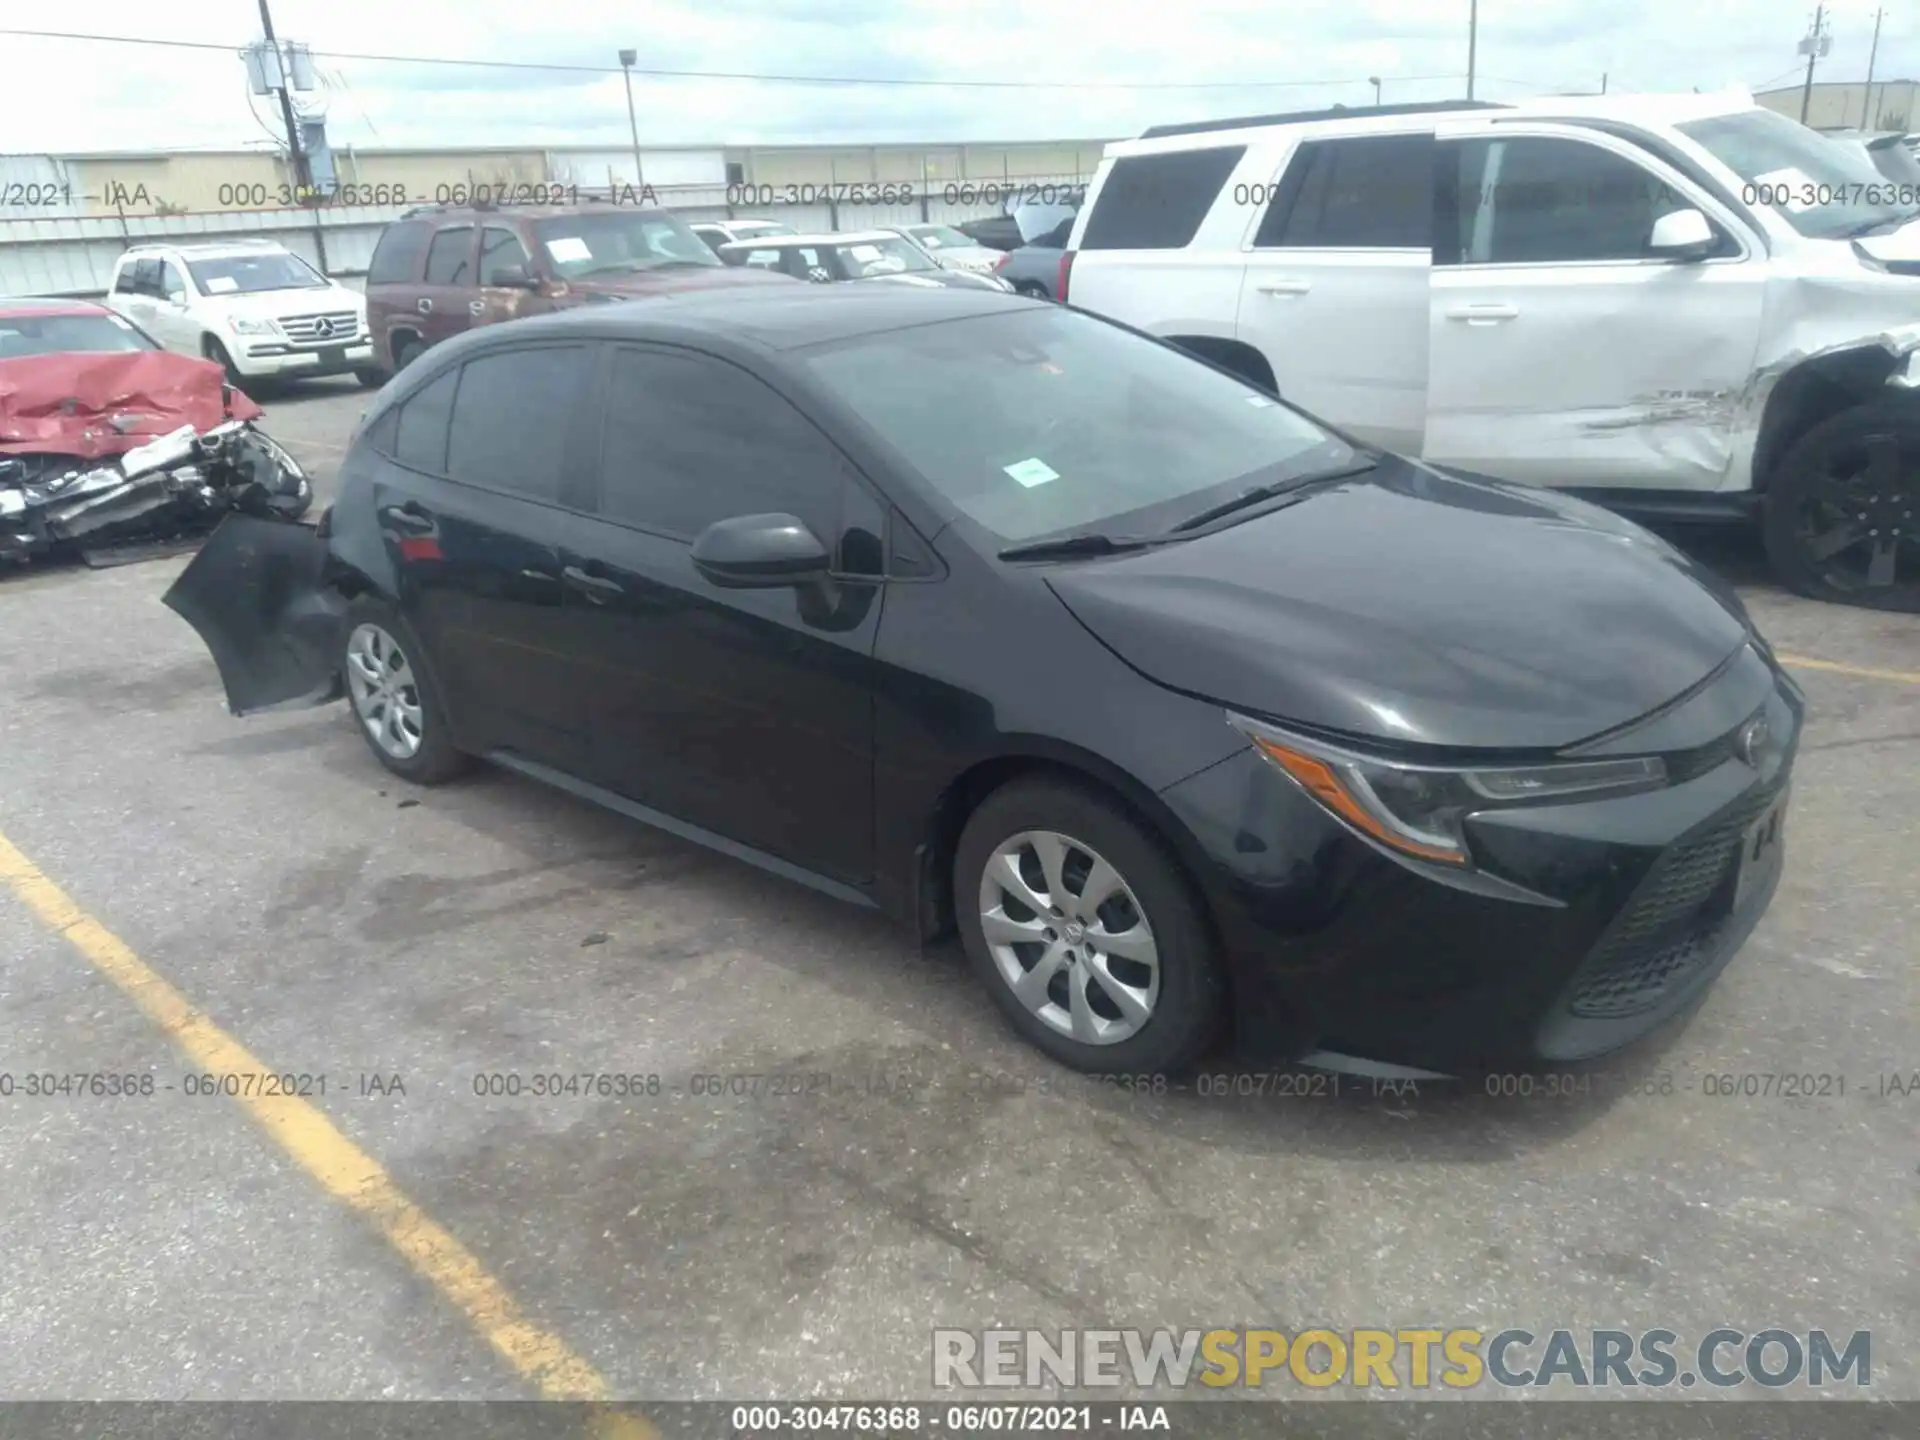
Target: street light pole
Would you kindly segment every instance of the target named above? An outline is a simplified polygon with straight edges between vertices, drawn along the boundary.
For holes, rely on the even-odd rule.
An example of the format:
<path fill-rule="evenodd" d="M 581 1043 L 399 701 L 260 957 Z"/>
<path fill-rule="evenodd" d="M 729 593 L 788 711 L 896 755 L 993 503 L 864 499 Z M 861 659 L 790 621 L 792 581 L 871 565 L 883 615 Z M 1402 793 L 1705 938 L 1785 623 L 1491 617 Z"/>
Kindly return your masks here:
<path fill-rule="evenodd" d="M 1470 0 L 1469 50 L 1467 80 L 1467 100 L 1472 101 L 1475 97 L 1475 80 L 1477 49 L 1477 0 Z"/>
<path fill-rule="evenodd" d="M 1374 104 L 1377 108 L 1381 103 L 1381 92 L 1382 82 L 1379 77 L 1369 77 L 1369 83 L 1373 86 L 1374 92 Z"/>
<path fill-rule="evenodd" d="M 619 54 L 625 86 L 627 107 L 629 112 L 631 140 L 636 169 L 636 187 L 643 192 L 645 186 L 630 70 L 637 60 L 637 51 L 633 49 L 620 49 Z"/>
<path fill-rule="evenodd" d="M 1884 9 L 1877 9 L 1864 90 L 1862 124 L 1863 129 L 1874 129 L 1873 119 L 1872 92 L 1873 77 L 1877 55 L 1877 45 L 1884 13 Z"/>

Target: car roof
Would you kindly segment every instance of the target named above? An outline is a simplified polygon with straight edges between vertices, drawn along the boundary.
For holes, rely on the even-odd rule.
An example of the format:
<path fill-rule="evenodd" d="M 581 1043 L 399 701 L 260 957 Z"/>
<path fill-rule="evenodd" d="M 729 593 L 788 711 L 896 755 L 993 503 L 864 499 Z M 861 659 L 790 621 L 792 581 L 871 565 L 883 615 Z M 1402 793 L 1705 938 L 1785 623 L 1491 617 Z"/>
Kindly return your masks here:
<path fill-rule="evenodd" d="M 153 258 L 169 252 L 192 258 L 230 258 L 248 255 L 275 254 L 289 254 L 294 252 L 278 242 L 263 238 L 258 240 L 215 242 L 191 242 L 147 241 L 129 247 L 120 258 Z"/>
<path fill-rule="evenodd" d="M 113 313 L 104 306 L 90 301 L 57 297 L 22 297 L 0 296 L 0 318 L 57 315 L 96 315 Z"/>
<path fill-rule="evenodd" d="M 731 344 L 761 351 L 782 351 L 893 330 L 993 313 L 1013 306 L 1034 307 L 1040 303 L 998 291 L 945 288 L 913 289 L 888 285 L 795 286 L 775 293 L 757 286 L 681 292 L 626 305 L 584 306 L 514 321 L 510 327 L 482 327 L 461 338 L 510 334 L 518 340 L 557 339 L 574 336 L 684 343 L 721 351 Z"/>
<path fill-rule="evenodd" d="M 1136 139 L 1111 142 L 1104 151 L 1106 157 L 1183 150 L 1210 144 L 1252 143 L 1276 128 L 1307 124 L 1350 127 L 1355 131 L 1404 131 L 1407 117 L 1476 116 L 1502 122 L 1527 119 L 1606 120 L 1655 125 L 1672 125 L 1713 116 L 1760 109 L 1748 90 L 1727 90 L 1711 93 L 1692 92 L 1543 96 L 1513 103 L 1461 101 L 1308 111 L 1151 127 Z"/>

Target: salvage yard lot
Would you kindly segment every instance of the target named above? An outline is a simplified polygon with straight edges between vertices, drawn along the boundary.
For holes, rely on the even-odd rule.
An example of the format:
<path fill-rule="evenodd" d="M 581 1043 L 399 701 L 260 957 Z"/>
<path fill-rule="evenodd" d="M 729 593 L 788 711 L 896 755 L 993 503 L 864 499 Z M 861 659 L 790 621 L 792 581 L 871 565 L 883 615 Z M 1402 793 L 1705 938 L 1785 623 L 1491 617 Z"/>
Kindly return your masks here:
<path fill-rule="evenodd" d="M 1380 1096 L 1351 1081 L 1340 1099 L 1133 1094 L 1058 1070 L 1011 1036 L 950 946 L 926 957 L 886 923 L 500 771 L 417 792 L 381 771 L 339 707 L 233 721 L 201 643 L 159 600 L 185 560 L 36 574 L 0 582 L 9 660 L 0 679 L 0 835 L 17 848 L 0 914 L 0 1072 L 153 1073 L 154 1095 L 0 1098 L 0 1395 L 33 1397 L 371 1398 L 532 1396 L 543 1359 L 510 1363 L 512 1307 L 619 1396 L 929 1395 L 932 1326 L 1436 1326 L 1873 1331 L 1873 1393 L 1919 1399 L 1920 1088 L 1920 1045 L 1920 619 L 1814 605 L 1770 588 L 1744 540 L 1712 536 L 1699 549 L 1731 573 L 1811 700 L 1781 889 L 1771 913 L 1692 1019 L 1623 1061 L 1616 1080 L 1571 1099 L 1497 1098 L 1433 1085 Z M 273 1070 L 327 1077 L 311 1105 L 469 1254 L 436 1262 L 329 1194 L 325 1131 L 268 1134 L 232 1099 L 189 1094 L 191 1065 L 137 1003 L 148 966 L 211 1023 L 175 1022 L 188 1046 L 231 1038 Z M 265 427 L 315 471 L 321 505 L 365 393 L 339 381 L 269 398 Z M 539 1071 L 662 1078 L 660 1095 L 489 1095 Z M 1708 1093 L 1745 1074 L 1844 1077 L 1845 1094 L 1814 1100 Z M 692 1076 L 810 1076 L 801 1094 L 692 1095 Z M 123 945 L 58 913 L 54 886 Z"/>

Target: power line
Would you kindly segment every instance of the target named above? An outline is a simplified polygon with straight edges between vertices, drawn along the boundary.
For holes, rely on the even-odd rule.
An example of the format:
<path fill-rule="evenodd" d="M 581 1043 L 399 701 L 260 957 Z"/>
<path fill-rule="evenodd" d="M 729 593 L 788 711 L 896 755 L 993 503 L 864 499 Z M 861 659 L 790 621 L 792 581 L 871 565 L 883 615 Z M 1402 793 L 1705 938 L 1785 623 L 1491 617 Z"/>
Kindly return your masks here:
<path fill-rule="evenodd" d="M 1009 80 L 947 80 L 912 77 L 820 76 L 691 70 L 651 69 L 635 66 L 632 73 L 659 79 L 718 80 L 820 85 L 1053 90 L 1253 90 L 1334 87 L 1367 83 L 1364 78 L 1271 81 L 1153 82 L 1124 81 L 1052 82 Z M 476 59 L 472 58 L 391 55 L 312 49 L 309 53 L 333 60 L 550 72 L 619 75 L 622 67 L 568 63 Z M 237 53 L 241 47 L 229 44 L 148 37 L 0 28 L 0 35 L 60 39 Z M 1393 84 L 1460 79 L 1458 74 L 1383 76 Z"/>

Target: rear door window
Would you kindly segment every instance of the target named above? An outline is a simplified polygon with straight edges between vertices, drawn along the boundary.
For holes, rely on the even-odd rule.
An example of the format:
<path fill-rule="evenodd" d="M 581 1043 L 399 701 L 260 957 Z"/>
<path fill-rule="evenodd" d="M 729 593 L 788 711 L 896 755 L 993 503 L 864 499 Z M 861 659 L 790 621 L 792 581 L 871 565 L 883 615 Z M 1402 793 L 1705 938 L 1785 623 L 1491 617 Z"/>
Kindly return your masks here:
<path fill-rule="evenodd" d="M 566 446 L 559 441 L 571 430 L 576 402 L 588 385 L 591 353 L 588 347 L 547 345 L 492 352 L 469 361 L 463 368 L 455 401 L 447 453 L 447 474 L 453 479 L 528 499 L 555 503 L 560 497 Z"/>
<path fill-rule="evenodd" d="M 1435 142 L 1431 134 L 1369 136 L 1304 142 L 1299 146 L 1262 220 L 1254 242 L 1257 247 L 1296 248 L 1430 248 L 1433 232 Z"/>
<path fill-rule="evenodd" d="M 458 369 L 450 369 L 419 390 L 400 406 L 392 453 L 399 464 L 436 476 L 446 472 L 449 427 L 458 380 Z"/>
<path fill-rule="evenodd" d="M 1190 243 L 1228 178 L 1246 153 L 1244 145 L 1121 157 L 1111 167 L 1084 230 L 1081 249 L 1180 249 Z"/>
<path fill-rule="evenodd" d="M 367 284 L 411 283 L 419 280 L 425 255 L 432 232 L 432 225 L 425 221 L 401 221 L 388 226 L 381 236 L 370 262 L 367 277 Z"/>
<path fill-rule="evenodd" d="M 472 227 L 463 225 L 443 228 L 434 236 L 427 257 L 425 283 L 431 285 L 459 286 L 472 283 Z"/>

